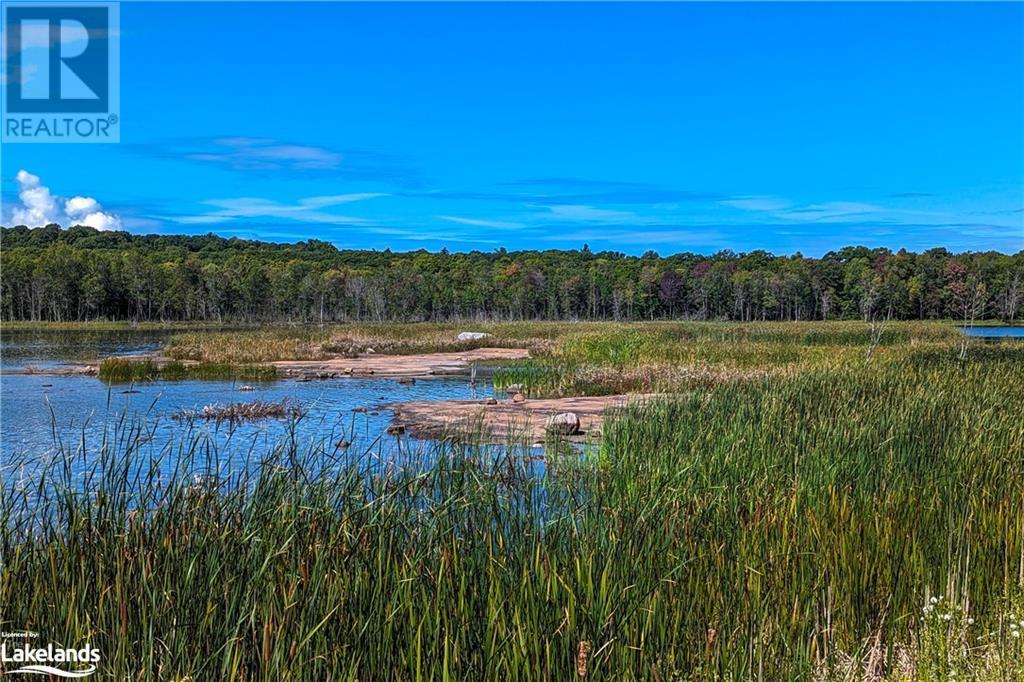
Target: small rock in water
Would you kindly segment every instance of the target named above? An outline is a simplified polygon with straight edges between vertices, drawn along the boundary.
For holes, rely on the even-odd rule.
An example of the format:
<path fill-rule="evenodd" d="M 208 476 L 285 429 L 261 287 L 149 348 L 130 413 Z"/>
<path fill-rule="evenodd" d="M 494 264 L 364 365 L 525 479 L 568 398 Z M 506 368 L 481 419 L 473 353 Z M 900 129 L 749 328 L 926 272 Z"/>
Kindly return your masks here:
<path fill-rule="evenodd" d="M 526 400 L 525 394 L 516 392 L 512 397 L 512 401 L 515 403 L 520 403 Z"/>
<path fill-rule="evenodd" d="M 377 411 L 373 411 L 369 413 L 371 417 L 372 416 L 378 416 L 379 414 L 379 412 Z"/>
<path fill-rule="evenodd" d="M 256 390 L 254 386 L 248 385 L 244 385 L 239 387 L 238 391 L 254 391 Z"/>
<path fill-rule="evenodd" d="M 121 391 L 122 394 L 137 394 L 141 393 L 141 391 L 134 389 L 129 389 Z"/>
<path fill-rule="evenodd" d="M 547 431 L 558 433 L 565 435 L 575 435 L 580 433 L 580 421 L 578 415 L 572 412 L 565 412 L 553 415 L 546 420 L 545 427 Z"/>
<path fill-rule="evenodd" d="M 355 413 L 365 413 L 367 412 L 367 408 L 365 407 L 356 407 L 351 410 Z"/>
<path fill-rule="evenodd" d="M 411 385 L 416 383 L 415 378 L 411 377 L 401 377 L 397 379 L 397 383 L 405 385 Z"/>
<path fill-rule="evenodd" d="M 476 341 L 492 337 L 492 334 L 481 332 L 467 332 L 460 332 L 455 338 L 456 342 Z"/>
<path fill-rule="evenodd" d="M 339 449 L 347 449 L 352 444 L 346 440 L 341 440 L 335 443 L 335 447 Z"/>
<path fill-rule="evenodd" d="M 399 435 L 404 434 L 406 429 L 404 425 L 394 424 L 387 427 L 387 433 L 394 435 Z"/>

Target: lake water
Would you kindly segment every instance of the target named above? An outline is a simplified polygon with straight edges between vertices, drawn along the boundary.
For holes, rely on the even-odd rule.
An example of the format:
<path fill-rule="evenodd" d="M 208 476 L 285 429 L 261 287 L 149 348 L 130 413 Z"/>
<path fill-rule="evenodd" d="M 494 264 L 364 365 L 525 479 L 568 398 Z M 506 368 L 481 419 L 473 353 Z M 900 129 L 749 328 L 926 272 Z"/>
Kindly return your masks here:
<path fill-rule="evenodd" d="M 159 332 L 77 333 L 3 335 L 0 383 L 0 453 L 4 465 L 46 460 L 58 452 L 96 452 L 105 440 L 124 438 L 133 426 L 142 430 L 147 452 L 156 453 L 191 442 L 214 448 L 220 461 L 248 462 L 252 452 L 266 452 L 288 435 L 307 447 L 350 457 L 371 454 L 385 457 L 424 446 L 386 433 L 392 414 L 381 406 L 385 403 L 412 400 L 482 399 L 493 394 L 489 384 L 470 385 L 467 376 L 420 379 L 408 386 L 391 379 L 350 378 L 305 382 L 284 379 L 262 383 L 218 380 L 158 381 L 132 385 L 122 384 L 107 385 L 96 377 L 17 373 L 26 367 L 52 368 L 99 358 L 158 350 L 168 336 Z M 277 402 L 287 398 L 305 414 L 299 420 L 267 420 L 255 423 L 230 424 L 173 418 L 182 410 L 199 410 L 205 405 L 260 401 Z M 256 390 L 239 391 L 246 382 Z M 351 445 L 338 447 L 343 440 Z"/>
<path fill-rule="evenodd" d="M 977 326 L 973 327 L 962 327 L 961 329 L 969 336 L 985 338 L 1001 338 L 1024 339 L 1024 326 Z"/>

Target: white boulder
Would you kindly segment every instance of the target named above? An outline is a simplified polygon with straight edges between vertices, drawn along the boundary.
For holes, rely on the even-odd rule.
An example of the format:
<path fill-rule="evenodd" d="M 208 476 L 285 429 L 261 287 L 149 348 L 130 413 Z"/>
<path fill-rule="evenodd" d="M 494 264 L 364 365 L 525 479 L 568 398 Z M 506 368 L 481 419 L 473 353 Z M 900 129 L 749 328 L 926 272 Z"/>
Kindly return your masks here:
<path fill-rule="evenodd" d="M 492 337 L 492 334 L 481 332 L 470 332 L 461 332 L 454 338 L 458 342 L 476 341 Z"/>

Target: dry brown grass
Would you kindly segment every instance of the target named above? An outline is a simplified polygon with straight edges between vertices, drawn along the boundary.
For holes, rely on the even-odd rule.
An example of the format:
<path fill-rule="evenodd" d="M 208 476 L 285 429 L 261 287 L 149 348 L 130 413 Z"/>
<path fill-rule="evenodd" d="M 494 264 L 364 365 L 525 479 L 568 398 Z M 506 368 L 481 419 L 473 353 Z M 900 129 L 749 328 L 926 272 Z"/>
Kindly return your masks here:
<path fill-rule="evenodd" d="M 267 419 L 299 418 L 305 413 L 299 406 L 286 399 L 280 402 L 258 401 L 247 403 L 237 403 L 226 405 L 213 404 L 205 406 L 199 410 L 181 410 L 173 415 L 176 420 L 186 420 L 197 419 L 207 421 L 240 423 L 261 421 Z"/>

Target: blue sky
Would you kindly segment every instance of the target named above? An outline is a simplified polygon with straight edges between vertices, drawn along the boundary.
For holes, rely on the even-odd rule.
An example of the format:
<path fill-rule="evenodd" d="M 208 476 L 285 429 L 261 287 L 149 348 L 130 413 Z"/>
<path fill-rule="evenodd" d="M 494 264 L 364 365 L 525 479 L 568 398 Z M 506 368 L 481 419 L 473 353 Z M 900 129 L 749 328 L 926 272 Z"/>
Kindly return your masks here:
<path fill-rule="evenodd" d="M 121 5 L 121 144 L 8 144 L 2 149 L 2 219 L 64 211 L 67 198 L 81 199 L 70 214 L 140 233 L 207 233 L 282 241 L 317 238 L 345 247 L 408 249 L 593 248 L 631 253 L 765 249 L 814 256 L 844 245 L 1018 251 L 1024 247 L 1024 9 L 1021 3 L 651 4 L 405 4 L 125 3 Z"/>

